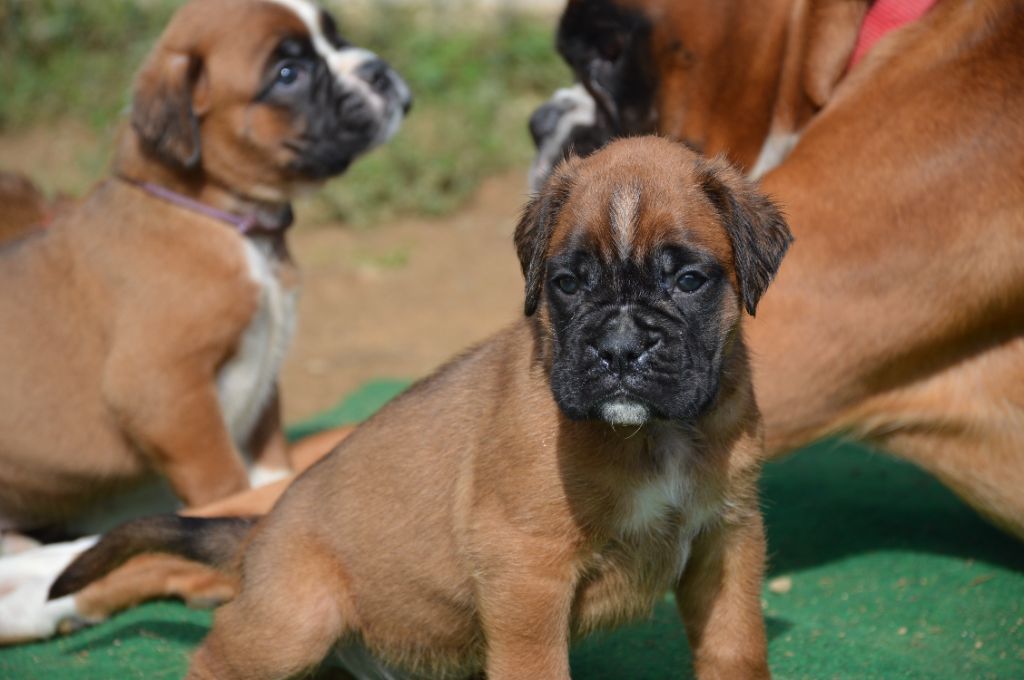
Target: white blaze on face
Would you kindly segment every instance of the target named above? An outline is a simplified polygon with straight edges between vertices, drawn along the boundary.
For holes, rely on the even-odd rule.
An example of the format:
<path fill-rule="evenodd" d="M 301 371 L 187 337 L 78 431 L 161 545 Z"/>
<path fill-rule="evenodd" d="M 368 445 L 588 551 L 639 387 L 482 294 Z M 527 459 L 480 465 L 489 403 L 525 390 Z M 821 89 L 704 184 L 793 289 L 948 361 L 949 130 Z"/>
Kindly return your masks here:
<path fill-rule="evenodd" d="M 621 259 L 627 259 L 631 251 L 632 238 L 638 221 L 641 196 L 641 189 L 638 185 L 630 184 L 616 189 L 612 195 L 610 207 L 610 218 L 618 252 Z"/>
<path fill-rule="evenodd" d="M 350 90 L 358 91 L 381 118 L 387 118 L 374 144 L 383 143 L 396 133 L 401 124 L 404 114 L 403 107 L 399 105 L 392 106 L 390 112 L 388 103 L 382 95 L 374 90 L 358 73 L 359 69 L 366 64 L 379 59 L 378 55 L 368 50 L 351 46 L 335 47 L 325 35 L 321 21 L 321 8 L 315 4 L 306 0 L 264 0 L 290 9 L 306 26 L 313 46 L 340 83 Z M 406 85 L 400 78 L 391 78 L 399 100 L 404 101 L 409 100 L 409 93 Z"/>

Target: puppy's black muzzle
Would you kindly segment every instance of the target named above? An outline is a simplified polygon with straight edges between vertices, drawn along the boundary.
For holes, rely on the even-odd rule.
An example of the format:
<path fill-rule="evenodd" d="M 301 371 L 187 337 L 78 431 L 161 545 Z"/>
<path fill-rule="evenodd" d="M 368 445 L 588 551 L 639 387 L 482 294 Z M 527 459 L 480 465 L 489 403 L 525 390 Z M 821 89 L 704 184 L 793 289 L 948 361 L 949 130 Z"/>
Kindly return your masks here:
<path fill-rule="evenodd" d="M 356 71 L 356 75 L 370 86 L 373 91 L 386 100 L 396 102 L 401 109 L 403 114 L 408 114 L 411 109 L 413 101 L 410 90 L 395 70 L 383 59 L 376 58 L 361 65 Z"/>
<path fill-rule="evenodd" d="M 644 329 L 632 315 L 622 312 L 607 322 L 601 335 L 591 344 L 592 350 L 596 352 L 599 363 L 606 371 L 620 380 L 628 379 L 629 373 L 641 372 L 651 353 L 661 342 L 662 333 L 652 328 Z"/>

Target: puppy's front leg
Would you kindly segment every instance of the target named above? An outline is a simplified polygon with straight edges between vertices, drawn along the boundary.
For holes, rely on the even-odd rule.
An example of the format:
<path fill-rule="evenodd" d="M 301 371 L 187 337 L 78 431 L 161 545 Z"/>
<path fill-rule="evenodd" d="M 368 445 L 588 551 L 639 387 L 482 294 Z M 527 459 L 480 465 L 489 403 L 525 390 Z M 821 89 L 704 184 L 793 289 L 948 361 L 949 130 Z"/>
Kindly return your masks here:
<path fill-rule="evenodd" d="M 765 544 L 762 518 L 755 507 L 748 511 L 737 513 L 700 535 L 694 545 L 691 559 L 676 589 L 677 605 L 682 616 L 692 650 L 697 677 L 703 680 L 744 680 L 770 677 L 767 661 L 766 640 L 761 601 L 761 593 L 765 556 Z"/>
<path fill-rule="evenodd" d="M 139 354 L 113 354 L 104 374 L 103 391 L 108 404 L 123 428 L 149 457 L 154 467 L 166 477 L 176 495 L 189 507 L 204 505 L 249 487 L 247 471 L 227 429 L 218 399 L 213 371 L 214 360 L 202 361 L 202 358 L 150 357 L 148 362 L 139 361 Z"/>
<path fill-rule="evenodd" d="M 529 550 L 504 555 L 482 570 L 479 592 L 481 616 L 486 643 L 486 677 L 490 680 L 569 680 L 568 658 L 570 613 L 575 579 L 568 560 L 550 559 L 552 554 L 541 545 Z"/>

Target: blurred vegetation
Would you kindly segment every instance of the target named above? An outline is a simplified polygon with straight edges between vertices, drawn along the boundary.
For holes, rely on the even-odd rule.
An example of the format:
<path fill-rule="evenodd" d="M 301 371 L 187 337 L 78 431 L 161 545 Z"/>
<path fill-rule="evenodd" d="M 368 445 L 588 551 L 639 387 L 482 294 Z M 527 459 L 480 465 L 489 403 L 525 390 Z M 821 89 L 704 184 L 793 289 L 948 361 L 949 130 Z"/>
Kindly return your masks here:
<path fill-rule="evenodd" d="M 552 48 L 553 21 L 509 9 L 475 15 L 451 9 L 458 4 L 435 2 L 416 8 L 384 2 L 347 10 L 343 1 L 323 3 L 336 13 L 343 34 L 353 42 L 378 52 L 401 72 L 414 91 L 415 106 L 402 131 L 388 146 L 359 161 L 347 174 L 304 202 L 305 219 L 342 220 L 352 224 L 367 224 L 403 214 L 442 215 L 460 206 L 486 176 L 527 164 L 533 152 L 525 125 L 531 110 L 570 77 Z M 113 132 L 127 105 L 132 75 L 178 3 L 170 0 L 0 0 L 0 134 L 14 134 L 70 118 L 89 123 L 109 150 Z"/>

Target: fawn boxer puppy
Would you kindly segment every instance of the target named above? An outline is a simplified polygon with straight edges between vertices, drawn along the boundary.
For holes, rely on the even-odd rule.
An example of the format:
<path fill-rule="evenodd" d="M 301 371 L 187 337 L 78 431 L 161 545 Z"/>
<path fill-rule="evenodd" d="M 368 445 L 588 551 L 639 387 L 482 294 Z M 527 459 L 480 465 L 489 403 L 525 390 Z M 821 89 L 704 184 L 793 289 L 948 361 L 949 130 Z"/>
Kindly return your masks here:
<path fill-rule="evenodd" d="M 157 498 L 170 510 L 175 499 L 153 488 L 160 477 L 186 506 L 204 505 L 250 485 L 243 451 L 259 452 L 279 432 L 274 384 L 294 326 L 296 276 L 283 241 L 293 195 L 344 171 L 356 157 L 388 139 L 398 129 L 410 100 L 407 86 L 381 59 L 342 40 L 328 15 L 304 0 L 196 0 L 179 9 L 139 72 L 134 87 L 130 126 L 121 137 L 112 176 L 44 230 L 0 248 L 0 375 L 0 529 L 28 529 L 58 524 L 83 532 L 108 523 L 118 512 L 139 514 L 135 502 Z"/>
<path fill-rule="evenodd" d="M 752 313 L 787 249 L 790 233 L 775 207 L 731 168 L 657 137 L 617 142 L 586 160 L 569 159 L 525 210 L 514 237 L 526 280 L 525 318 L 457 358 L 395 400 L 291 485 L 273 511 L 261 520 L 160 517 L 137 521 L 114 531 L 72 565 L 54 586 L 52 596 L 66 595 L 142 551 L 166 551 L 211 563 L 239 575 L 240 594 L 217 612 L 213 631 L 193 659 L 189 678 L 285 678 L 317 663 L 334 648 L 355 669 L 371 660 L 395 672 L 432 677 L 463 677 L 483 669 L 492 680 L 569 677 L 568 648 L 571 638 L 647 614 L 666 590 L 674 587 L 701 677 L 768 677 L 760 589 L 765 549 L 756 486 L 763 444 L 741 329 L 742 310 Z"/>

